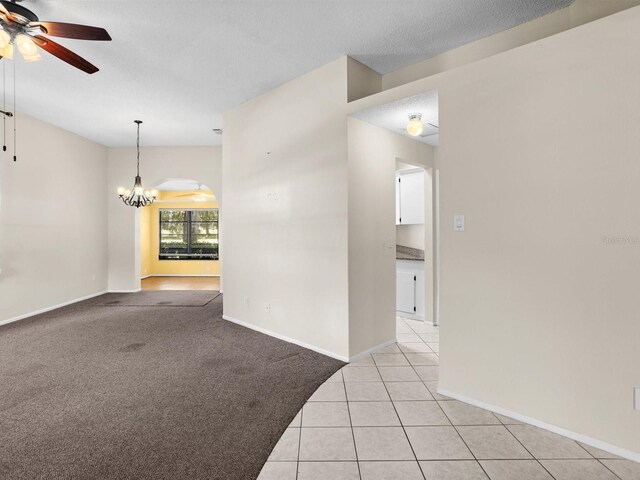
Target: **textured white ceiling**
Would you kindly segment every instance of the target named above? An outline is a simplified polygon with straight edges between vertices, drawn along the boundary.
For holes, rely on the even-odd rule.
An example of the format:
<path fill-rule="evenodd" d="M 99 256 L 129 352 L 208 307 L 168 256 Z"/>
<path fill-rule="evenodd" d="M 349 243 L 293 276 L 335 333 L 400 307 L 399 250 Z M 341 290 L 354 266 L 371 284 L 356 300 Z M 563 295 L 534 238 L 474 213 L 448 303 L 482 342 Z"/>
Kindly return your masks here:
<path fill-rule="evenodd" d="M 352 115 L 354 117 L 372 124 L 403 135 L 409 138 L 434 146 L 438 146 L 439 138 L 438 95 L 437 91 L 431 91 L 426 93 L 367 109 Z M 419 137 L 411 137 L 406 131 L 406 127 L 409 120 L 409 115 L 415 113 L 421 113 L 424 129 Z"/>
<path fill-rule="evenodd" d="M 135 145 L 135 118 L 142 118 L 141 141 L 142 145 L 203 145 L 221 143 L 222 137 L 214 135 L 211 129 L 221 126 L 222 112 L 293 78 L 346 54 L 382 73 L 392 71 L 569 5 L 571 0 L 216 0 L 25 0 L 22 5 L 33 10 L 42 19 L 97 25 L 107 28 L 113 38 L 112 42 L 87 42 L 64 39 L 58 41 L 97 65 L 102 70 L 91 77 L 42 52 L 43 61 L 29 64 L 17 60 L 17 109 L 108 146 Z"/>

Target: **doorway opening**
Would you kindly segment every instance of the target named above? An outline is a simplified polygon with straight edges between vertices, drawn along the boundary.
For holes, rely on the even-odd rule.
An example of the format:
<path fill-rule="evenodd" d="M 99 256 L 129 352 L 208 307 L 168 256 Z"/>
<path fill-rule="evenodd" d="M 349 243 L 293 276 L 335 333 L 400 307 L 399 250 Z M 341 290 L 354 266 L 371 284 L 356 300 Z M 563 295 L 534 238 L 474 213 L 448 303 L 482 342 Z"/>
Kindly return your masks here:
<path fill-rule="evenodd" d="M 396 316 L 409 319 L 434 323 L 433 310 L 433 290 L 426 287 L 433 282 L 433 238 L 432 177 L 433 168 L 426 168 L 420 165 L 412 165 L 397 158 L 395 176 L 396 196 Z"/>
<path fill-rule="evenodd" d="M 151 205 L 142 209 L 140 219 L 140 258 L 141 286 L 142 290 L 220 290 L 219 225 L 219 207 L 213 191 L 207 186 L 197 180 L 172 178 L 164 181 L 153 188 L 159 191 L 158 199 Z"/>
<path fill-rule="evenodd" d="M 372 129 L 369 134 L 384 156 L 378 156 L 373 151 L 374 167 L 385 170 L 389 182 L 395 181 L 395 190 L 381 187 L 384 192 L 384 204 L 395 202 L 395 242 L 390 241 L 390 249 L 395 244 L 395 281 L 383 281 L 384 285 L 395 284 L 395 316 L 432 327 L 439 325 L 438 290 L 438 230 L 437 155 L 439 140 L 438 91 L 434 90 L 389 103 L 368 108 L 351 115 L 355 118 L 380 128 L 376 134 Z M 387 222 L 380 230 L 390 233 L 390 226 Z M 395 198 L 390 196 L 395 192 Z"/>

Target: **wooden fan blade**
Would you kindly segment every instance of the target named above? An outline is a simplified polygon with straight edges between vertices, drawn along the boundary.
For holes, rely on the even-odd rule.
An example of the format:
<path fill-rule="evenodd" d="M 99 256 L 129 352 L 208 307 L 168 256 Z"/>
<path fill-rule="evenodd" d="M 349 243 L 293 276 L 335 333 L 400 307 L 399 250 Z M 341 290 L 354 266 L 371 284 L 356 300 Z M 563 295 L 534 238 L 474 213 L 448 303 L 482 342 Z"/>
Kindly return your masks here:
<path fill-rule="evenodd" d="M 7 19 L 11 21 L 13 20 L 13 16 L 12 15 L 0 1 L 0 14 L 4 15 Z"/>
<path fill-rule="evenodd" d="M 111 41 L 112 39 L 109 34 L 104 28 L 67 23 L 43 21 L 29 23 L 29 27 L 40 27 L 43 31 L 45 33 L 51 36 L 76 39 L 98 41 Z"/>
<path fill-rule="evenodd" d="M 59 44 L 51 40 L 41 36 L 33 36 L 32 39 L 37 45 L 49 53 L 77 68 L 87 73 L 92 74 L 100 70 L 99 69 L 78 55 Z"/>

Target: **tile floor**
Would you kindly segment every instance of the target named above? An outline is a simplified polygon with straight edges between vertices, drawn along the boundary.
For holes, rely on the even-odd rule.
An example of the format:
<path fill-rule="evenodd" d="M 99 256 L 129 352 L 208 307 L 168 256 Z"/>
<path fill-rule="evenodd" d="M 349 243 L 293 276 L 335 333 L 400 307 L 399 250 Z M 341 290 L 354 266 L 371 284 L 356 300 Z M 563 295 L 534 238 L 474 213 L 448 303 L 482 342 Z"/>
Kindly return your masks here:
<path fill-rule="evenodd" d="M 397 318 L 397 343 L 343 368 L 318 389 L 298 414 L 275 447 L 258 480 L 565 480 L 640 480 L 640 465 L 563 437 L 443 396 L 438 394 L 439 335 L 437 327 L 412 320 Z"/>

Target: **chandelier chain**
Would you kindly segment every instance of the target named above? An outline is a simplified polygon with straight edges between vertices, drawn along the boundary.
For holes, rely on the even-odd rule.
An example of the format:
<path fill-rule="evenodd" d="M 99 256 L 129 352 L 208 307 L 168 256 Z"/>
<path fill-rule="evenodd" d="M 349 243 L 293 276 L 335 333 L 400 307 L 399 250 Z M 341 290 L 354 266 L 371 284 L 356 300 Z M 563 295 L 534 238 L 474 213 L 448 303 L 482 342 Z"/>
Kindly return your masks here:
<path fill-rule="evenodd" d="M 137 123 L 137 174 L 139 177 L 140 155 L 140 123 Z"/>

